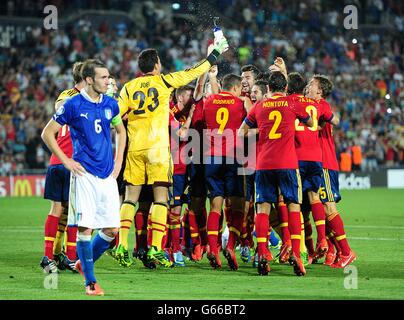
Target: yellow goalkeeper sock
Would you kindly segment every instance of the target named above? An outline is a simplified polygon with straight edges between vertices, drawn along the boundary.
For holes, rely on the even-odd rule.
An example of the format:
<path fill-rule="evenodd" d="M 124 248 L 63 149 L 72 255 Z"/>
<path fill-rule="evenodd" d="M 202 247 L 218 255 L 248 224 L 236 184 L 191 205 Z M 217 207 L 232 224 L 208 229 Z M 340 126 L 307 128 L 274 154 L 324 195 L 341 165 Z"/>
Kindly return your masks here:
<path fill-rule="evenodd" d="M 152 239 L 152 245 L 156 247 L 158 251 L 160 251 L 162 247 L 162 240 L 165 233 L 167 220 L 167 208 L 165 205 L 158 203 L 154 203 L 151 214 Z"/>
<path fill-rule="evenodd" d="M 120 212 L 120 221 L 119 240 L 119 244 L 121 244 L 127 251 L 128 247 L 128 237 L 130 228 L 134 218 L 136 204 L 132 202 L 128 201 L 124 201 L 121 207 Z"/>
<path fill-rule="evenodd" d="M 63 212 L 59 219 L 58 228 L 58 230 L 55 238 L 53 250 L 54 255 L 60 254 L 62 251 L 62 241 L 65 231 L 67 223 L 67 214 L 64 212 Z"/>

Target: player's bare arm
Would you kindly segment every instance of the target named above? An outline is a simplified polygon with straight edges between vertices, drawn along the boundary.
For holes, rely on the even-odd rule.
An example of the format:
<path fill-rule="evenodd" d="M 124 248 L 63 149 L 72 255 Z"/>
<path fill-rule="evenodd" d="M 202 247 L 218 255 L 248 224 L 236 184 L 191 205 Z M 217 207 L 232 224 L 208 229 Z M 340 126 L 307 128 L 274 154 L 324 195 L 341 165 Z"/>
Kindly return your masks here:
<path fill-rule="evenodd" d="M 328 122 L 335 126 L 338 126 L 340 122 L 340 120 L 338 116 L 337 117 L 335 113 L 333 113 L 333 116 L 331 120 L 329 121 Z M 327 122 L 322 118 L 321 118 L 318 124 L 318 130 L 320 130 L 324 128 Z"/>
<path fill-rule="evenodd" d="M 248 124 L 247 125 L 244 121 L 238 130 L 237 133 L 238 136 L 247 136 L 249 132 L 249 128 L 250 130 L 251 128 Z"/>
<path fill-rule="evenodd" d="M 126 130 L 124 126 L 122 121 L 120 121 L 116 126 L 115 124 L 116 134 L 116 140 L 117 144 L 116 155 L 114 161 L 114 169 L 112 175 L 115 179 L 117 178 L 121 169 L 123 160 L 123 156 L 126 145 Z"/>
<path fill-rule="evenodd" d="M 218 72 L 218 67 L 217 65 L 213 65 L 209 70 L 208 74 L 209 80 L 210 85 L 211 83 L 211 88 L 212 94 L 218 94 L 220 90 L 219 85 L 217 78 Z"/>
<path fill-rule="evenodd" d="M 185 139 L 188 135 L 194 111 L 196 106 L 193 104 L 190 109 L 189 114 L 183 126 L 179 129 L 177 133 L 178 135 L 181 139 Z"/>
<path fill-rule="evenodd" d="M 253 104 L 250 98 L 246 96 L 241 96 L 239 97 L 244 103 L 244 107 L 247 113 L 252 109 L 253 105 Z"/>
<path fill-rule="evenodd" d="M 41 137 L 45 144 L 47 145 L 51 152 L 55 154 L 61 161 L 66 168 L 74 174 L 81 175 L 85 174 L 87 172 L 82 165 L 74 160 L 70 158 L 68 158 L 58 145 L 55 137 L 57 133 L 62 126 L 58 123 L 52 119 L 48 123 L 45 127 L 41 135 Z"/>
<path fill-rule="evenodd" d="M 204 90 L 207 77 L 207 73 L 205 73 L 203 74 L 197 78 L 196 85 L 193 95 L 194 100 L 197 101 L 201 100 L 203 98 L 204 94 Z"/>
<path fill-rule="evenodd" d="M 278 57 L 275 60 L 273 65 L 272 65 L 268 68 L 270 72 L 279 71 L 287 78 L 287 72 L 286 65 L 283 59 L 284 58 Z"/>
<path fill-rule="evenodd" d="M 308 120 L 302 121 L 304 125 L 306 125 L 308 127 L 313 127 L 314 123 L 312 118 L 313 117 L 309 116 Z"/>

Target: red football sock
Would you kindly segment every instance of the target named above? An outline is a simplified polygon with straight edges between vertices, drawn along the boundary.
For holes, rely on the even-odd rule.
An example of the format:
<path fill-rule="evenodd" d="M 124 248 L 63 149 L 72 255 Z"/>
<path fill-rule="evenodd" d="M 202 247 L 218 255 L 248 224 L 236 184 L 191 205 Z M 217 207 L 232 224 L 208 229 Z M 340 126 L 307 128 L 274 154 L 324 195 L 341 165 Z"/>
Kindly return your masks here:
<path fill-rule="evenodd" d="M 168 232 L 169 228 L 169 226 L 168 221 L 170 212 L 168 208 L 167 210 L 166 225 L 166 226 L 162 240 L 161 244 L 161 248 L 164 249 L 166 249 L 167 248 L 170 241 Z"/>
<path fill-rule="evenodd" d="M 209 214 L 207 222 L 207 228 L 208 240 L 210 248 L 211 251 L 217 253 L 217 249 L 219 228 L 220 213 L 211 211 Z"/>
<path fill-rule="evenodd" d="M 289 221 L 288 214 L 289 216 L 287 205 L 283 202 L 279 202 L 277 208 L 277 210 L 279 214 L 280 223 L 279 227 L 280 227 L 282 231 L 281 234 L 282 239 L 282 243 L 285 243 L 290 240 L 290 234 L 288 224 L 288 219 Z"/>
<path fill-rule="evenodd" d="M 190 227 L 191 237 L 193 245 L 195 245 L 200 244 L 199 233 L 199 229 L 195 212 L 191 210 L 189 210 L 188 215 L 189 223 Z"/>
<path fill-rule="evenodd" d="M 341 251 L 340 247 L 338 243 L 335 239 L 335 236 L 332 230 L 329 225 L 328 221 L 326 221 L 326 235 L 327 241 L 329 248 L 331 245 L 331 247 L 333 251 L 329 251 L 334 253 L 336 248 L 338 253 L 339 252 Z"/>
<path fill-rule="evenodd" d="M 329 237 L 328 234 L 326 237 L 328 246 L 328 250 L 327 253 L 335 253 L 335 247 L 333 243 Z"/>
<path fill-rule="evenodd" d="M 335 238 L 339 245 L 341 249 L 342 255 L 349 255 L 350 251 L 351 251 L 350 247 L 346 238 L 346 235 L 344 229 L 344 225 L 342 220 L 338 212 L 335 212 L 328 216 L 327 217 L 327 221 L 330 227 L 333 231 L 335 235 Z"/>
<path fill-rule="evenodd" d="M 227 247 L 231 249 L 234 249 L 235 244 L 238 239 L 240 236 L 240 232 L 242 228 L 243 223 L 244 213 L 241 211 L 234 211 L 233 209 L 233 215 L 231 219 L 231 224 L 229 228 L 229 237 Z"/>
<path fill-rule="evenodd" d="M 149 211 L 147 222 L 147 241 L 148 247 L 151 247 L 152 245 L 152 228 L 151 215 Z"/>
<path fill-rule="evenodd" d="M 138 210 L 135 215 L 135 219 L 134 220 L 135 224 L 136 240 L 136 250 L 138 250 L 141 248 L 147 248 L 147 244 L 148 224 L 148 212 L 144 212 L 140 210 Z"/>
<path fill-rule="evenodd" d="M 53 248 L 54 242 L 58 228 L 59 218 L 48 214 L 45 224 L 44 237 L 45 235 L 44 244 L 44 255 L 53 260 Z"/>
<path fill-rule="evenodd" d="M 189 217 L 188 213 L 188 209 L 186 209 L 182 218 L 182 236 L 181 243 L 183 247 L 188 248 L 190 248 L 189 247 L 191 240 L 189 226 L 189 222 L 188 217 Z"/>
<path fill-rule="evenodd" d="M 254 226 L 255 212 L 254 204 L 252 203 L 251 202 L 247 216 L 247 229 L 246 246 L 252 247 L 254 246 L 253 235 Z"/>
<path fill-rule="evenodd" d="M 244 217 L 243 221 L 242 230 L 240 236 L 240 242 L 241 246 L 246 246 L 248 241 L 247 240 L 247 223 L 246 218 L 248 217 Z"/>
<path fill-rule="evenodd" d="M 223 211 L 224 211 L 224 215 L 226 220 L 226 223 L 228 227 L 231 225 L 232 211 L 232 207 L 230 206 L 226 206 L 225 204 Z"/>
<path fill-rule="evenodd" d="M 67 239 L 66 250 L 66 254 L 69 260 L 76 260 L 76 245 L 77 233 L 78 227 L 76 226 L 68 226 L 66 231 Z"/>
<path fill-rule="evenodd" d="M 202 246 L 206 246 L 208 243 L 207 228 L 206 230 L 207 220 L 207 212 L 205 207 L 203 207 L 200 211 L 198 215 L 196 217 L 199 230 L 200 243 Z"/>
<path fill-rule="evenodd" d="M 325 238 L 325 216 L 324 205 L 319 201 L 311 204 L 313 219 L 315 223 L 317 232 L 317 241 L 318 243 Z"/>
<path fill-rule="evenodd" d="M 303 215 L 305 220 L 304 221 L 305 239 L 305 243 L 307 250 L 309 254 L 314 254 L 315 250 L 314 249 L 314 245 L 312 237 L 312 229 L 311 222 L 309 217 L 309 213 L 304 213 Z"/>
<path fill-rule="evenodd" d="M 288 226 L 290 234 L 290 238 L 292 243 L 292 249 L 295 256 L 300 257 L 300 249 L 301 231 L 301 227 L 300 212 L 289 212 L 288 219 Z"/>
<path fill-rule="evenodd" d="M 268 214 L 264 213 L 257 213 L 255 223 L 256 237 L 258 248 L 258 256 L 265 255 L 267 251 L 267 241 L 269 226 L 269 219 Z"/>
<path fill-rule="evenodd" d="M 180 214 L 172 211 L 169 217 L 169 236 L 173 252 L 176 252 L 181 250 L 180 241 L 180 229 L 181 225 L 180 220 Z"/>
<path fill-rule="evenodd" d="M 219 224 L 219 229 L 217 243 L 218 250 L 220 251 L 220 249 L 222 246 L 222 236 L 225 226 L 223 225 L 224 219 L 224 215 L 222 214 L 220 215 Z"/>

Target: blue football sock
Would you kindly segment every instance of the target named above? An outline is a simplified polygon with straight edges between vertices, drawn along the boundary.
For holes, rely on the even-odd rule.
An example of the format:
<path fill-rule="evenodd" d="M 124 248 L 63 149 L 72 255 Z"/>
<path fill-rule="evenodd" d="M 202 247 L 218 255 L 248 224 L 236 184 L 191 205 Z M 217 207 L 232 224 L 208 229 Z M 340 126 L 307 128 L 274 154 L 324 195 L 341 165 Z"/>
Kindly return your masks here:
<path fill-rule="evenodd" d="M 82 269 L 85 277 L 86 283 L 86 287 L 91 282 L 96 282 L 96 279 L 94 273 L 94 268 L 93 255 L 91 241 L 85 241 L 78 239 L 77 244 L 77 253 L 81 263 Z"/>
<path fill-rule="evenodd" d="M 277 246 L 279 244 L 279 240 L 276 236 L 274 231 L 272 230 L 270 234 L 270 244 L 273 246 Z"/>
<path fill-rule="evenodd" d="M 103 253 L 109 248 L 110 244 L 110 243 L 114 238 L 109 237 L 105 235 L 101 230 L 100 232 L 96 234 L 92 241 L 92 245 L 93 259 L 94 263 L 98 260 Z"/>

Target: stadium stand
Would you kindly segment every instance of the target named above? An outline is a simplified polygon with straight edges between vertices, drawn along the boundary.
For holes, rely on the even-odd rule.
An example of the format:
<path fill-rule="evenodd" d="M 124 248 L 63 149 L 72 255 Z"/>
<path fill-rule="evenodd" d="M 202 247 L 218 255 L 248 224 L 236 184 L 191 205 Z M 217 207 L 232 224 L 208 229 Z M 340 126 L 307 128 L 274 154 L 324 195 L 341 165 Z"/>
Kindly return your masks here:
<path fill-rule="evenodd" d="M 72 86 L 71 67 L 75 61 L 96 57 L 104 61 L 121 84 L 140 74 L 136 62 L 139 51 L 151 46 L 158 49 L 165 71 L 179 70 L 192 65 L 203 57 L 208 37 L 211 33 L 213 16 L 219 15 L 232 48 L 219 64 L 220 75 L 230 72 L 240 73 L 240 66 L 254 62 L 264 72 L 277 56 L 283 57 L 290 71 L 297 71 L 309 76 L 315 73 L 327 74 L 334 81 L 335 87 L 330 102 L 341 117 L 341 124 L 335 134 L 338 155 L 348 152 L 356 162 L 352 166 L 353 170 L 376 170 L 380 167 L 392 167 L 404 165 L 404 37 L 404 4 L 399 1 L 387 0 L 349 1 L 358 7 L 360 29 L 348 30 L 340 27 L 345 17 L 343 10 L 345 1 L 289 1 L 287 5 L 282 1 L 234 0 L 206 1 L 211 11 L 188 5 L 186 1 L 178 1 L 179 8 L 166 1 L 145 1 L 131 5 L 129 1 L 109 0 L 103 1 L 53 1 L 60 12 L 69 13 L 102 11 L 105 16 L 112 9 L 129 13 L 141 20 L 117 16 L 112 19 L 97 19 L 92 15 L 81 15 L 78 20 L 64 20 L 59 30 L 44 30 L 39 23 L 26 26 L 8 45 L 2 42 L 0 46 L 0 175 L 18 174 L 28 169 L 35 169 L 45 172 L 49 155 L 40 138 L 40 133 L 53 111 L 54 100 L 61 91 Z M 19 17 L 43 17 L 44 1 L 2 1 L 0 10 L 7 18 L 0 24 L 2 39 L 8 23 Z M 143 16 L 149 23 L 141 24 Z M 188 19 L 181 13 L 187 13 Z"/>

